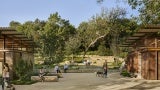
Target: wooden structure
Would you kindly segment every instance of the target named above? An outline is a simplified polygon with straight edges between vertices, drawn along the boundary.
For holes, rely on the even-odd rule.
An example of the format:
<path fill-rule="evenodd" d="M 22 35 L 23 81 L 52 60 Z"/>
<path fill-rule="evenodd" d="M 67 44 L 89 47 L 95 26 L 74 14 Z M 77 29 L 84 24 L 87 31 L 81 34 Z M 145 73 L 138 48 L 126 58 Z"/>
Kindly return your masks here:
<path fill-rule="evenodd" d="M 160 80 L 160 34 L 158 34 L 160 31 L 160 25 L 148 25 L 139 30 L 134 34 L 128 38 L 122 46 L 125 47 L 129 47 L 131 50 L 128 54 L 126 61 L 127 67 L 128 72 L 134 73 L 138 75 L 139 79 L 140 78 L 151 80 Z"/>
<path fill-rule="evenodd" d="M 17 60 L 19 60 L 21 58 L 24 60 L 31 61 L 33 63 L 34 58 L 33 54 L 34 50 L 34 44 L 33 40 L 29 39 L 23 34 L 13 29 L 5 27 L 0 27 L 0 63 L 1 69 L 0 67 L 1 71 L 0 74 L 2 74 L 2 68 L 3 70 L 2 66 L 4 62 L 9 64 L 10 70 L 10 74 L 12 79 L 14 73 L 13 72 L 13 68 Z"/>

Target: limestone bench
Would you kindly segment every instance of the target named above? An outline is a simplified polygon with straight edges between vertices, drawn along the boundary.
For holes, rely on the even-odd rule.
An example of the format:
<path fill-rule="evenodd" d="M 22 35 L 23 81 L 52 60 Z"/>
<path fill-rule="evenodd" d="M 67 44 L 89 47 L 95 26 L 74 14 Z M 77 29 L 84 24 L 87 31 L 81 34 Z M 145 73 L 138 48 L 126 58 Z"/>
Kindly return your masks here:
<path fill-rule="evenodd" d="M 59 80 L 58 76 L 44 76 L 45 80 L 43 81 L 52 82 L 58 82 L 58 78 Z M 36 81 L 41 81 L 40 77 L 38 76 L 31 76 L 31 80 Z"/>
<path fill-rule="evenodd" d="M 60 73 L 58 73 L 58 74 L 54 72 L 51 72 L 46 75 L 47 76 L 57 76 L 59 78 L 63 78 L 63 75 Z"/>
<path fill-rule="evenodd" d="M 50 72 L 43 76 L 45 79 L 44 81 L 48 81 L 49 83 L 49 81 L 53 82 L 57 82 L 58 80 L 58 79 L 63 77 L 62 74 L 58 74 L 54 72 Z M 36 81 L 41 81 L 40 77 L 38 76 L 31 76 L 31 80 Z"/>

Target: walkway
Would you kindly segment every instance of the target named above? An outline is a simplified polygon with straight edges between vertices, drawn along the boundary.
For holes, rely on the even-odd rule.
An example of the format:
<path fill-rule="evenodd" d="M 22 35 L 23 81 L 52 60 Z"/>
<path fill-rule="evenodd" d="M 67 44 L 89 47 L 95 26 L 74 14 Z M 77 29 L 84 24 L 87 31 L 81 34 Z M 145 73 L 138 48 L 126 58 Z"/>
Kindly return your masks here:
<path fill-rule="evenodd" d="M 141 80 L 133 78 L 125 78 L 118 75 L 120 74 L 116 73 L 110 73 L 108 77 L 109 78 L 106 78 L 96 77 L 95 73 L 66 73 L 62 75 L 64 76 L 64 78 L 60 78 L 59 81 L 60 82 L 39 82 L 32 85 L 16 85 L 16 90 L 160 90 L 160 81 L 154 80 Z"/>

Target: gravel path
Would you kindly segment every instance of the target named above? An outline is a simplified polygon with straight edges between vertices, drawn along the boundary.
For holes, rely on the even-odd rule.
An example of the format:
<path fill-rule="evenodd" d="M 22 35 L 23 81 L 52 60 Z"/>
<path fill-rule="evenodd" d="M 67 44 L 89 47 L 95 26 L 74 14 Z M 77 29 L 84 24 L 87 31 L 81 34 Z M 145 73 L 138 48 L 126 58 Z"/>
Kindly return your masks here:
<path fill-rule="evenodd" d="M 119 76 L 119 73 L 115 72 L 117 73 L 109 73 L 108 78 L 96 77 L 95 73 L 65 73 L 63 74 L 64 78 L 60 78 L 59 81 L 60 82 L 39 82 L 32 85 L 16 85 L 16 90 L 160 90 L 160 81 L 156 80 L 144 80 L 132 78 L 126 78 Z"/>

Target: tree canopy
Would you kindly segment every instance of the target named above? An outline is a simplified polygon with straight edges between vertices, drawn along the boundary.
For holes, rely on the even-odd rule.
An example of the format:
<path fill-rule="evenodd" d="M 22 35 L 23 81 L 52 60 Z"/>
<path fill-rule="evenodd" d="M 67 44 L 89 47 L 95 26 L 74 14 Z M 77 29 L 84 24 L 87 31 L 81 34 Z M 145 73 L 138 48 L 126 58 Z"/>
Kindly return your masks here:
<path fill-rule="evenodd" d="M 140 13 L 139 17 L 141 21 L 141 23 L 148 24 L 156 24 L 160 23 L 160 8 L 159 10 L 160 5 L 160 1 L 158 0 L 128 0 L 128 4 L 133 8 L 131 9 L 138 9 L 138 10 Z"/>
<path fill-rule="evenodd" d="M 18 22 L 14 21 L 10 22 L 10 27 L 14 28 L 21 32 L 22 32 L 28 36 L 28 37 L 33 39 L 36 43 L 38 47 L 36 50 L 38 54 L 37 55 L 42 57 L 45 61 L 46 57 L 50 62 L 56 63 L 62 61 L 64 56 L 67 55 L 72 55 L 80 53 L 78 52 L 83 52 L 83 58 L 90 49 L 91 51 L 91 48 L 95 50 L 102 55 L 107 55 L 102 53 L 107 52 L 113 51 L 110 55 L 113 54 L 115 56 L 119 56 L 121 48 L 119 46 L 126 36 L 130 35 L 131 34 L 135 31 L 137 27 L 137 23 L 134 19 L 130 19 L 126 18 L 126 10 L 122 8 L 118 7 L 110 9 L 109 9 L 102 9 L 102 12 L 91 17 L 88 21 L 80 23 L 78 27 L 79 28 L 76 28 L 72 25 L 70 24 L 68 20 L 62 19 L 58 13 L 50 14 L 50 15 L 46 21 L 42 20 L 36 19 L 33 21 L 26 21 L 26 22 L 22 24 Z M 104 0 L 98 0 L 100 2 Z"/>
<path fill-rule="evenodd" d="M 55 13 L 50 15 L 47 21 L 42 21 L 38 19 L 37 19 L 34 21 L 28 21 L 23 24 L 17 23 L 19 22 L 12 21 L 10 24 L 10 25 L 12 28 L 16 28 L 17 30 L 22 32 L 26 34 L 29 37 L 33 39 L 36 43 L 38 47 L 39 48 L 36 48 L 37 53 L 45 59 L 46 58 L 54 62 L 58 62 L 63 60 L 64 52 L 65 41 L 67 41 L 68 40 L 70 36 L 74 35 L 76 31 L 75 27 L 68 22 L 70 21 L 61 18 L 58 14 L 59 13 Z"/>
<path fill-rule="evenodd" d="M 110 48 L 115 56 L 117 56 L 119 52 L 119 46 L 121 39 L 122 41 L 124 37 L 130 34 L 136 29 L 137 25 L 135 20 L 131 19 L 129 19 L 125 18 L 126 13 L 125 9 L 117 7 L 110 10 L 102 10 L 101 14 L 94 16 L 87 22 L 82 22 L 77 29 L 77 35 L 79 38 L 81 45 L 82 48 L 81 48 L 84 53 L 84 57 L 89 48 L 94 47 L 97 42 L 107 41 L 106 42 L 106 48 Z"/>

